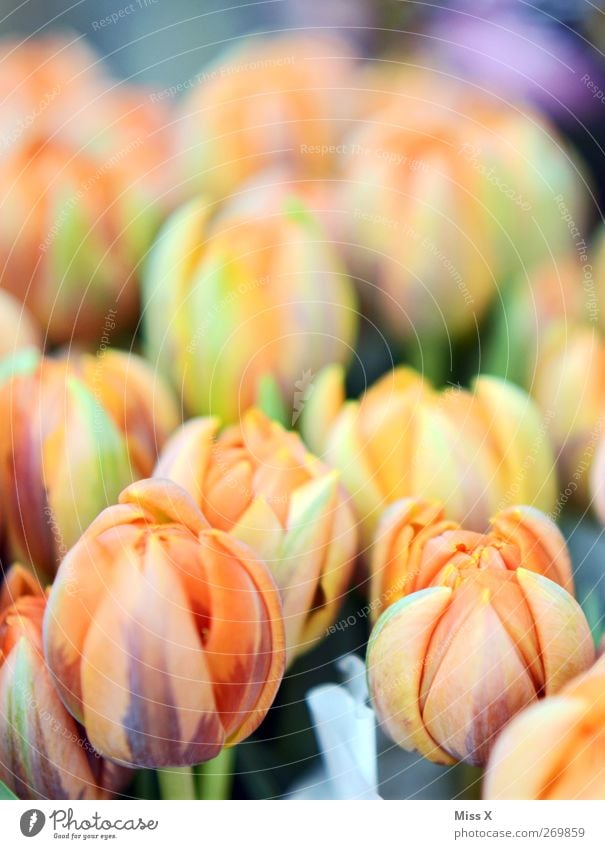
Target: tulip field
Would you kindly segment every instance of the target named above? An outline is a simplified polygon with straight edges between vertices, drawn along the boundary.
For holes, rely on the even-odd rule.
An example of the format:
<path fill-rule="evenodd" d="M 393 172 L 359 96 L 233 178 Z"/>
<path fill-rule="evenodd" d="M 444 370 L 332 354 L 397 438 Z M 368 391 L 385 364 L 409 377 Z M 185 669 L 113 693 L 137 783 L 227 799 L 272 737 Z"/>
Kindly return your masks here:
<path fill-rule="evenodd" d="M 58 13 L 34 1 L 31 22 L 0 4 L 0 800 L 108 802 L 247 800 L 605 800 L 605 11 L 593 3 L 390 3 L 205 3 L 77 4 Z M 23 836 L 40 827 L 37 807 L 20 823 Z"/>

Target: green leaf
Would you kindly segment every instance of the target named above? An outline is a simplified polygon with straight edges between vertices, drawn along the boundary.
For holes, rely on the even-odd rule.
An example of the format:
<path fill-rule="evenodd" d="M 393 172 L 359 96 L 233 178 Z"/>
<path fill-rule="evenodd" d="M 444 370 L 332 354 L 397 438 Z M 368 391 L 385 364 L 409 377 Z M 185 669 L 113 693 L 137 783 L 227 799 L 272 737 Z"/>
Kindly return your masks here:
<path fill-rule="evenodd" d="M 19 798 L 0 780 L 0 800 L 16 800 Z"/>

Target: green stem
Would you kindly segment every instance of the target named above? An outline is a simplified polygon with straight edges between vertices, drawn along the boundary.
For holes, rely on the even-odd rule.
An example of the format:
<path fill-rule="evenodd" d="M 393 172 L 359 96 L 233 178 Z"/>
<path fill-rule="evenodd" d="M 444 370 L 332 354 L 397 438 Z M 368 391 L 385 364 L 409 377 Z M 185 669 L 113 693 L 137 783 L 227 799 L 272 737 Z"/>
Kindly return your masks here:
<path fill-rule="evenodd" d="M 468 800 L 477 800 L 481 799 L 481 791 L 482 771 L 480 768 L 472 766 L 462 762 L 456 768 L 456 772 L 457 784 L 459 791 L 457 798 Z"/>
<path fill-rule="evenodd" d="M 222 800 L 229 799 L 233 780 L 233 772 L 235 757 L 235 748 L 224 748 L 216 758 L 199 765 L 195 769 L 197 780 L 198 798 L 205 800 Z"/>
<path fill-rule="evenodd" d="M 194 774 L 191 767 L 183 767 L 158 770 L 158 778 L 161 794 L 161 798 L 165 800 L 191 800 L 196 799 L 196 792 Z"/>

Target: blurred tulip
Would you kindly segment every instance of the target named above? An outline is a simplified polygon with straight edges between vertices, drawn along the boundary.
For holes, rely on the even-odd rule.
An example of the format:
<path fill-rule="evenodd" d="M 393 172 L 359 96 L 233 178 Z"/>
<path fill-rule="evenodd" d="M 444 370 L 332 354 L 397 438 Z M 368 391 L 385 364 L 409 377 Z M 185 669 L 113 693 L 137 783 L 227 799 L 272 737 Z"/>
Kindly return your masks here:
<path fill-rule="evenodd" d="M 249 736 L 262 721 L 277 692 L 284 669 L 284 635 L 278 591 L 266 567 L 249 548 L 222 531 L 210 529 L 186 492 L 171 482 L 146 479 L 123 490 L 119 504 L 103 511 L 64 559 L 49 597 L 44 627 L 46 657 L 64 703 L 75 718 L 85 726 L 93 746 L 104 755 L 128 766 L 163 767 L 191 765 L 216 757 L 224 746 L 232 746 Z"/>
<path fill-rule="evenodd" d="M 40 331 L 27 309 L 15 298 L 8 293 L 0 289 L 0 359 L 13 355 L 24 349 L 39 349 L 42 341 Z"/>
<path fill-rule="evenodd" d="M 538 510 L 525 506 L 513 506 L 500 511 L 490 520 L 490 530 L 485 535 L 464 531 L 458 523 L 446 519 L 443 505 L 437 502 L 408 497 L 391 506 L 385 513 L 381 521 L 371 559 L 371 611 L 375 619 L 386 608 L 406 595 L 427 587 L 454 552 L 477 553 L 477 557 L 493 563 L 496 556 L 499 567 L 514 570 L 521 567 L 545 576 L 559 584 L 570 593 L 574 592 L 571 561 L 565 540 L 554 522 Z"/>
<path fill-rule="evenodd" d="M 563 503 L 569 501 L 585 506 L 589 501 L 589 485 L 594 457 L 605 428 L 605 346 L 597 329 L 586 324 L 559 322 L 543 333 L 540 340 L 533 383 L 531 387 L 532 395 L 542 411 L 556 455 Z M 599 473 L 595 470 L 593 495 L 599 489 L 598 482 Z"/>
<path fill-rule="evenodd" d="M 354 289 L 332 247 L 326 241 L 313 217 L 297 202 L 291 201 L 277 213 L 258 213 L 223 217 L 213 225 L 205 202 L 195 200 L 170 217 L 154 247 L 144 280 L 144 319 L 146 348 L 149 357 L 182 393 L 186 408 L 195 413 L 217 415 L 227 423 L 237 420 L 239 412 L 260 401 L 263 383 L 268 377 L 274 382 L 284 406 L 290 406 L 295 422 L 297 394 L 325 363 L 349 361 L 355 342 L 358 316 Z"/>
<path fill-rule="evenodd" d="M 18 360 L 14 365 L 15 373 L 0 386 L 0 403 L 4 412 L 0 422 L 0 489 L 9 551 L 12 557 L 30 565 L 47 577 L 52 576 L 61 558 L 103 507 L 117 498 L 119 491 L 132 480 L 132 468 L 126 439 L 103 406 L 99 396 L 74 375 L 68 363 L 46 359 L 28 361 L 22 371 Z"/>
<path fill-rule="evenodd" d="M 43 596 L 42 588 L 36 576 L 29 570 L 18 564 L 13 564 L 6 573 L 3 580 L 0 584 L 0 615 L 9 607 L 15 603 L 22 596 Z"/>
<path fill-rule="evenodd" d="M 574 676 L 589 667 L 596 655 L 588 624 L 579 605 L 562 587 L 539 574 L 523 569 L 507 568 L 508 551 L 473 533 L 448 531 L 435 544 L 441 547 L 441 567 L 428 587 L 404 597 L 387 609 L 373 630 L 368 648 L 367 663 L 370 689 L 379 720 L 395 742 L 406 750 L 415 750 L 434 762 L 450 764 L 460 759 L 479 766 L 485 763 L 496 736 L 515 714 L 539 698 L 556 692 Z M 432 565 L 437 567 L 437 552 Z"/>
<path fill-rule="evenodd" d="M 357 535 L 353 515 L 339 484 L 338 476 L 308 452 L 297 434 L 288 432 L 256 410 L 249 410 L 238 425 L 227 428 L 217 439 L 218 421 L 211 418 L 190 420 L 171 437 L 159 459 L 155 476 L 173 479 L 190 493 L 212 526 L 227 531 L 253 548 L 267 563 L 281 592 L 289 662 L 319 641 L 335 618 L 350 585 L 354 560 L 357 552 Z"/>
<path fill-rule="evenodd" d="M 128 772 L 103 759 L 92 747 L 85 733 L 63 706 L 44 660 L 42 642 L 42 623 L 46 601 L 43 592 L 26 577 L 22 569 L 17 576 L 12 569 L 7 575 L 6 584 L 11 586 L 13 603 L 4 608 L 0 605 L 0 779 L 22 799 L 108 799 L 128 781 Z"/>
<path fill-rule="evenodd" d="M 139 265 L 150 245 L 159 224 L 160 211 L 141 182 L 134 181 L 127 172 L 127 163 L 117 156 L 107 158 L 84 151 L 64 141 L 35 137 L 0 158 L 0 177 L 3 187 L 0 223 L 0 262 L 2 286 L 23 301 L 37 319 L 51 342 L 60 343 L 75 338 L 98 344 L 110 315 L 113 325 L 126 330 L 134 324 L 138 307 L 137 277 Z"/>
<path fill-rule="evenodd" d="M 567 684 L 558 694 L 530 707 L 514 719 L 504 730 L 493 748 L 486 773 L 483 796 L 487 799 L 603 800 L 605 796 L 605 658 L 601 657 L 593 667 Z"/>
<path fill-rule="evenodd" d="M 381 318 L 396 340 L 411 341 L 476 333 L 476 326 L 497 293 L 497 286 L 504 277 L 522 273 L 527 266 L 552 253 L 575 249 L 562 208 L 582 227 L 585 210 L 584 195 L 575 158 L 563 149 L 553 130 L 538 118 L 479 97 L 462 88 L 445 94 L 413 81 L 411 85 L 386 98 L 384 110 L 369 115 L 345 142 L 350 155 L 344 172 L 342 206 L 350 210 L 349 241 L 354 247 L 352 261 L 358 277 L 378 283 L 373 296 Z"/>
<path fill-rule="evenodd" d="M 355 66 L 348 44 L 314 33 L 250 39 L 220 57 L 215 64 L 198 75 L 199 83 L 182 103 L 179 131 L 183 156 L 184 175 L 192 186 L 215 199 L 224 199 L 237 190 L 241 183 L 269 165 L 284 164 L 300 173 L 324 177 L 332 171 L 339 155 L 338 144 L 352 116 L 351 76 Z"/>
<path fill-rule="evenodd" d="M 131 352 L 103 349 L 98 355 L 84 354 L 66 357 L 70 372 L 83 382 L 121 432 L 126 442 L 132 470 L 132 478 L 148 477 L 152 472 L 160 450 L 168 437 L 180 423 L 181 419 L 174 395 L 162 377 L 154 371 L 147 361 Z"/>
<path fill-rule="evenodd" d="M 172 117 L 168 105 L 141 86 L 112 79 L 103 61 L 77 33 L 54 34 L 24 40 L 11 38 L 0 41 L 0 157 L 22 145 L 27 147 L 32 139 L 47 139 L 51 145 L 58 140 L 67 145 L 76 157 L 83 153 L 109 160 L 107 168 L 119 163 L 130 182 L 142 181 L 148 193 L 154 191 L 158 198 L 174 186 L 174 178 L 168 178 L 166 166 L 174 152 L 171 125 Z"/>
<path fill-rule="evenodd" d="M 318 376 L 316 388 L 301 414 L 301 432 L 312 449 L 341 471 L 343 483 L 351 497 L 364 532 L 364 544 L 369 547 L 381 514 L 389 504 L 411 495 L 443 502 L 446 518 L 457 520 L 474 530 L 486 530 L 490 515 L 510 504 L 527 503 L 548 512 L 555 504 L 554 460 L 536 408 L 523 391 L 500 379 L 484 376 L 476 378 L 471 392 L 456 386 L 437 392 L 411 368 L 399 367 L 378 380 L 359 400 L 337 405 L 344 396 L 342 372 L 333 367 Z"/>

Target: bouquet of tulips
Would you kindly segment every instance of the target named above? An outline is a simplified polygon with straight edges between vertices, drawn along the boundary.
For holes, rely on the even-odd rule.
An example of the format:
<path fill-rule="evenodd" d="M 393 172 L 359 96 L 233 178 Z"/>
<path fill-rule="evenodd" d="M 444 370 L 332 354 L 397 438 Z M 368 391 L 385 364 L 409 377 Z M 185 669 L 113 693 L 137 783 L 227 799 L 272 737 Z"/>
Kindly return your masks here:
<path fill-rule="evenodd" d="M 33 799 L 299 797 L 379 798 L 380 750 L 394 751 L 409 773 L 467 763 L 453 771 L 452 795 L 464 788 L 487 798 L 605 799 L 605 660 L 599 654 L 605 611 L 598 572 L 588 573 L 575 541 L 605 522 L 605 321 L 605 235 L 591 225 L 590 170 L 538 107 L 488 96 L 482 89 L 410 55 L 363 61 L 337 36 L 290 34 L 244 39 L 184 86 L 184 98 L 112 80 L 94 53 L 66 35 L 0 43 L 0 796 Z"/>

